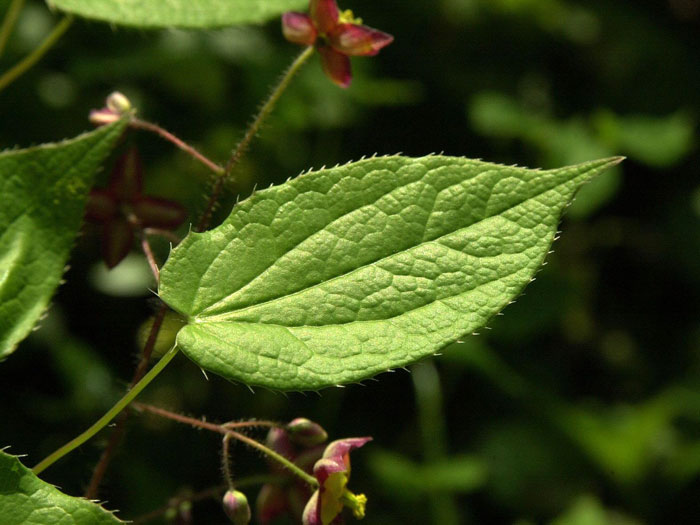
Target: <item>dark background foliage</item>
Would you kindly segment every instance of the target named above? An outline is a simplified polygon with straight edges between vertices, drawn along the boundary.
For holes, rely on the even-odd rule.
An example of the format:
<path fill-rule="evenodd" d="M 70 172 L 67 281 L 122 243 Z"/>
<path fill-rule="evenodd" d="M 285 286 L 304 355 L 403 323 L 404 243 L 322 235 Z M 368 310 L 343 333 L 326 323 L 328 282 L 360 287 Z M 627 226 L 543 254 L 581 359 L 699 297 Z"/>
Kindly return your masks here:
<path fill-rule="evenodd" d="M 621 168 L 584 189 L 563 222 L 563 235 L 535 283 L 486 330 L 444 350 L 442 357 L 356 385 L 309 394 L 256 391 L 203 374 L 184 358 L 178 358 L 146 392 L 143 399 L 169 408 L 222 421 L 253 416 L 283 420 L 303 415 L 322 423 L 333 437 L 372 435 L 376 441 L 355 454 L 352 487 L 370 496 L 366 524 L 432 523 L 436 525 L 508 523 L 603 524 L 697 523 L 700 512 L 700 330 L 697 313 L 700 296 L 700 155 L 697 147 L 700 88 L 700 2 L 694 0 L 639 1 L 511 0 L 347 1 L 340 6 L 353 9 L 369 24 L 394 34 L 397 40 L 374 59 L 356 59 L 354 85 L 345 92 L 327 82 L 315 58 L 287 92 L 238 173 L 218 214 L 223 219 L 235 198 L 313 167 L 341 163 L 374 153 L 420 155 L 436 152 L 546 168 L 614 154 L 628 156 Z M 143 117 L 159 123 L 223 161 L 271 85 L 298 50 L 282 38 L 278 24 L 203 32 L 127 30 L 79 20 L 43 62 L 1 94 L 0 146 L 6 148 L 62 139 L 90 127 L 85 117 L 115 88 L 129 95 Z M 130 377 L 138 350 L 134 335 L 153 310 L 147 274 L 137 252 L 109 276 L 100 261 L 98 230 L 86 228 L 76 247 L 67 276 L 42 327 L 0 366 L 0 443 L 34 463 L 90 424 L 114 401 Z M 219 483 L 219 437 L 138 414 L 131 419 L 128 436 L 107 477 L 101 496 L 125 518 L 133 518 L 162 504 L 185 487 L 196 491 Z M 194 220 L 202 210 L 209 182 L 204 169 L 154 136 L 131 134 L 145 161 L 147 193 L 182 201 Z M 72 494 L 82 493 L 108 431 L 46 471 L 44 478 Z M 2 70 L 33 48 L 57 19 L 40 1 L 29 1 L 0 66 Z M 260 457 L 240 446 L 235 449 L 235 470 L 241 477 L 265 469 Z M 225 518 L 214 501 L 194 505 L 194 523 L 224 523 Z M 167 244 L 159 243 L 161 261 L 167 254 Z"/>

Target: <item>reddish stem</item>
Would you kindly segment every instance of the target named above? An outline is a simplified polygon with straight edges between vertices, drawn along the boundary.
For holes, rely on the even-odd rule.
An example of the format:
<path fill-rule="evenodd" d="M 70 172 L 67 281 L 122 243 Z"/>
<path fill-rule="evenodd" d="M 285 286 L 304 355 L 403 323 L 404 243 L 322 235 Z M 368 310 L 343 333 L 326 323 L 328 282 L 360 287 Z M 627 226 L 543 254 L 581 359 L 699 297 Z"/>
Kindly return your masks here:
<path fill-rule="evenodd" d="M 146 234 L 142 229 L 141 234 L 141 246 L 155 279 L 157 284 L 159 281 L 159 268 Z"/>
<path fill-rule="evenodd" d="M 168 131 L 156 124 L 133 117 L 130 122 L 130 127 L 137 129 L 141 129 L 152 132 L 158 135 L 162 138 L 170 142 L 180 149 L 184 151 L 216 173 L 220 175 L 224 173 L 224 169 L 206 157 L 194 148 Z"/>

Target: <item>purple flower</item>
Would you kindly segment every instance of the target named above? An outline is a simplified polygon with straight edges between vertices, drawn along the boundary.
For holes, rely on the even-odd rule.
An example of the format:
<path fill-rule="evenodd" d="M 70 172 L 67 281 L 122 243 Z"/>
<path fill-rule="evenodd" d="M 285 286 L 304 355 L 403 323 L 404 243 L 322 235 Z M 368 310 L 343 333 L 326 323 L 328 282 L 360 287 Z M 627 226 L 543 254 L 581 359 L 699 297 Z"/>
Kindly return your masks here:
<path fill-rule="evenodd" d="M 111 174 L 107 188 L 93 189 L 90 193 L 87 207 L 86 218 L 92 222 L 102 223 L 103 227 L 102 249 L 105 262 L 109 268 L 113 268 L 126 257 L 132 246 L 134 238 L 134 232 L 147 227 L 166 229 L 172 229 L 180 225 L 185 220 L 185 210 L 180 204 L 168 200 L 142 195 L 142 169 L 139 157 L 135 149 L 131 149 L 119 158 Z"/>
<path fill-rule="evenodd" d="M 302 45 L 315 46 L 321 55 L 322 67 L 329 78 L 338 85 L 344 88 L 348 87 L 352 77 L 349 56 L 373 56 L 393 41 L 393 36 L 375 29 L 362 25 L 361 19 L 355 19 L 350 9 L 341 13 L 335 0 L 310 0 L 309 15 L 297 12 L 288 12 L 283 15 L 282 20 L 283 33 L 289 41 Z"/>

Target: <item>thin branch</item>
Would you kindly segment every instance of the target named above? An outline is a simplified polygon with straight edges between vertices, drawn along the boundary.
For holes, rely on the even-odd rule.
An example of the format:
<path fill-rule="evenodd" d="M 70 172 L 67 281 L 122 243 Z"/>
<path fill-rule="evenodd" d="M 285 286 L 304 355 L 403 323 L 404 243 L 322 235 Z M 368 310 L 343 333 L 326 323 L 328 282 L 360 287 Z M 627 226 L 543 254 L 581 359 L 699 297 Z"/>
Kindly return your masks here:
<path fill-rule="evenodd" d="M 141 246 L 156 281 L 156 283 L 159 283 L 159 268 L 151 247 L 146 233 L 142 229 L 141 234 Z"/>
<path fill-rule="evenodd" d="M 314 52 L 314 46 L 309 46 L 298 56 L 283 75 L 280 81 L 274 89 L 248 128 L 242 140 L 238 143 L 226 165 L 224 172 L 217 179 L 204 212 L 197 226 L 196 231 L 200 232 L 205 230 L 208 226 L 224 185 L 237 165 L 246 153 L 253 139 L 257 134 L 265 120 L 269 116 L 278 100 L 289 85 L 293 78 L 303 65 Z"/>
<path fill-rule="evenodd" d="M 230 440 L 232 436 L 230 433 L 224 435 L 222 442 L 222 468 L 225 480 L 230 490 L 234 489 L 233 479 L 230 462 L 230 457 L 229 450 Z"/>
<path fill-rule="evenodd" d="M 130 120 L 130 127 L 144 130 L 152 132 L 158 135 L 162 138 L 170 142 L 206 166 L 215 173 L 220 175 L 224 174 L 224 169 L 209 159 L 194 148 L 168 131 L 156 124 L 139 119 L 135 117 Z"/>
<path fill-rule="evenodd" d="M 25 0 L 12 0 L 3 20 L 2 26 L 0 28 L 0 55 L 1 57 L 7 42 L 14 28 L 17 19 L 23 6 Z"/>
<path fill-rule="evenodd" d="M 102 453 L 93 471 L 90 482 L 84 496 L 89 499 L 96 499 L 99 491 L 99 487 L 110 463 L 126 431 L 126 423 L 131 411 L 129 406 L 122 413 L 116 423 L 111 433 L 106 447 Z M 161 327 L 168 309 L 168 308 L 163 302 L 156 314 L 140 359 L 131 381 L 130 388 L 139 382 L 145 373 L 149 362 Z"/>
<path fill-rule="evenodd" d="M 107 425 L 138 396 L 138 395 L 165 367 L 179 351 L 177 347 L 173 347 L 148 371 L 138 383 L 133 386 L 111 409 L 89 428 L 81 434 L 52 453 L 36 465 L 32 470 L 37 475 L 58 460 L 87 441 Z"/>
<path fill-rule="evenodd" d="M 39 46 L 33 51 L 18 63 L 0 76 L 0 91 L 1 91 L 38 62 L 53 46 L 67 30 L 70 26 L 73 20 L 72 16 L 66 16 L 62 21 L 57 24 L 53 30 Z"/>
<path fill-rule="evenodd" d="M 308 474 L 286 458 L 255 440 L 237 432 L 227 428 L 223 425 L 216 424 L 182 415 L 151 405 L 140 403 L 134 403 L 133 407 L 137 410 L 149 412 L 156 415 L 198 428 L 204 429 L 219 433 L 224 435 L 229 434 L 234 438 L 262 452 L 272 459 L 279 463 L 292 473 L 303 480 L 315 489 L 318 485 L 317 480 L 312 476 Z"/>

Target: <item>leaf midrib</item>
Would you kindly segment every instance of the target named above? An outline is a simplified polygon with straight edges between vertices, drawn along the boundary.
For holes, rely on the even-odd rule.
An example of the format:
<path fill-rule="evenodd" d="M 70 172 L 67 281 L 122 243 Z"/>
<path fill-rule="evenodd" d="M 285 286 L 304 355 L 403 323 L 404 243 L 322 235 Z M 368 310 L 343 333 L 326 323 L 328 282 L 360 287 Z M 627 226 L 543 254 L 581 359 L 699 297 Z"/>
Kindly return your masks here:
<path fill-rule="evenodd" d="M 353 213 L 368 207 L 373 206 L 381 199 L 406 186 L 407 185 L 395 187 L 379 196 L 373 201 L 358 208 L 354 208 L 343 213 L 328 223 L 310 233 L 280 255 L 264 269 L 254 276 L 245 284 L 226 296 L 200 309 L 196 317 L 224 303 L 230 298 L 248 287 L 284 257 L 296 249 L 302 244 L 325 229 Z M 277 296 L 258 303 L 248 305 L 238 310 L 240 311 L 286 297 L 291 296 L 324 283 L 330 282 L 336 278 L 348 275 L 354 270 L 363 268 L 380 261 L 385 258 L 396 254 L 400 252 L 394 252 L 376 260 L 327 280 L 316 283 L 286 295 Z M 444 188 L 441 192 L 484 174 L 494 170 L 490 168 L 474 174 L 468 179 L 464 179 Z M 199 281 L 199 287 L 213 264 L 217 261 L 219 256 L 217 255 L 209 264 L 204 272 L 202 272 Z M 224 253 L 237 238 L 235 237 L 228 241 L 220 253 Z M 415 184 L 420 183 L 431 170 L 429 170 L 420 178 L 408 184 Z M 320 172 L 310 172 L 305 175 L 315 174 Z M 432 208 L 428 215 L 428 221 L 432 213 Z M 415 246 L 435 240 L 431 239 Z M 368 163 L 376 159 L 367 159 Z M 434 169 L 444 168 L 446 166 L 440 166 Z M 222 314 L 214 314 L 215 317 Z M 398 157 L 403 160 L 404 158 Z M 427 221 L 424 229 L 427 225 Z"/>
<path fill-rule="evenodd" d="M 566 184 L 573 182 L 588 172 L 588 171 L 580 173 L 575 179 L 566 180 L 528 198 L 514 204 L 504 209 L 497 211 L 490 215 L 482 218 L 477 221 L 430 240 L 421 242 L 405 250 L 394 252 L 355 268 L 332 278 L 306 287 L 289 294 L 272 298 L 265 301 L 249 305 L 245 307 L 227 313 L 201 317 L 195 316 L 194 321 L 198 323 L 202 323 L 219 318 L 225 318 L 233 313 L 240 313 L 252 308 L 271 303 L 278 300 L 295 296 L 305 292 L 321 285 L 329 283 L 348 276 L 360 271 L 369 266 L 376 265 L 382 261 L 398 254 L 424 245 L 433 242 L 438 242 L 447 235 L 451 235 L 473 227 L 477 226 L 484 221 L 503 214 L 525 204 L 530 201 L 548 192 L 554 191 L 558 188 Z M 219 304 L 230 296 L 226 297 L 213 305 Z M 481 175 L 493 170 L 488 170 L 478 173 Z"/>
<path fill-rule="evenodd" d="M 247 283 L 228 295 L 201 309 L 199 315 L 224 303 L 230 298 L 248 287 L 284 257 L 296 249 L 302 244 L 324 230 L 351 214 L 375 205 L 381 199 L 406 186 L 397 186 L 378 197 L 373 201 L 358 208 L 354 208 L 342 214 L 325 225 L 306 236 L 278 257 L 262 271 L 250 279 Z M 282 295 L 268 299 L 264 301 L 247 305 L 237 311 L 241 311 L 286 297 L 292 296 L 298 293 L 347 275 L 385 259 L 402 252 L 395 251 L 363 265 L 326 280 L 306 286 L 306 287 L 286 295 Z M 466 182 L 462 180 L 443 188 L 436 196 L 448 189 Z M 426 224 L 424 226 L 424 234 L 431 216 L 434 209 L 434 201 L 433 206 L 427 216 Z M 409 248 L 413 248 L 429 242 L 435 241 L 443 236 L 432 239 L 426 240 Z M 493 170 L 488 169 L 474 174 L 470 179 L 480 176 Z M 408 184 L 419 184 L 425 176 Z M 225 251 L 235 239 L 234 238 L 226 244 Z M 479 220 L 466 227 L 478 224 Z"/>
<path fill-rule="evenodd" d="M 377 319 L 367 319 L 361 320 L 357 319 L 345 322 L 340 322 L 317 325 L 302 324 L 294 325 L 256 321 L 236 320 L 226 320 L 225 316 L 229 314 L 220 314 L 216 316 L 208 317 L 203 320 L 196 318 L 195 321 L 196 325 L 200 326 L 212 323 L 232 323 L 254 325 L 276 326 L 288 329 L 293 328 L 319 328 L 339 326 L 345 326 L 358 323 L 367 323 L 389 321 L 410 313 L 429 307 L 437 302 L 442 302 L 474 291 L 481 287 L 509 277 L 518 272 L 522 271 L 524 267 L 519 267 L 514 270 L 504 274 L 500 274 L 492 279 L 477 283 L 473 287 L 463 290 L 458 293 L 444 297 L 436 298 L 426 303 L 390 316 Z M 237 312 L 242 311 L 245 309 L 237 310 Z"/>

